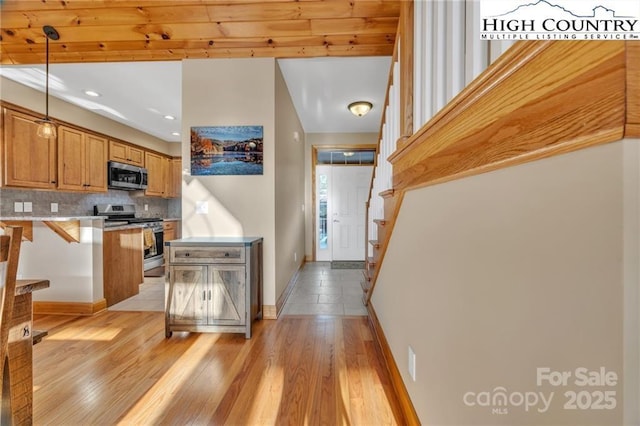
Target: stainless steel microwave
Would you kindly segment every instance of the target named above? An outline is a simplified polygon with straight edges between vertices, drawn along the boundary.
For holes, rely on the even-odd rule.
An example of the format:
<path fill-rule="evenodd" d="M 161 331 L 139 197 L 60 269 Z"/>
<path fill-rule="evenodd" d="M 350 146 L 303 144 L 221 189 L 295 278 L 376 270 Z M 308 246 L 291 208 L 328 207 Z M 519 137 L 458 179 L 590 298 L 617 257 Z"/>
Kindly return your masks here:
<path fill-rule="evenodd" d="M 147 188 L 148 176 L 147 169 L 132 165 L 112 161 L 108 161 L 108 187 L 112 189 L 129 190 L 138 190 Z"/>

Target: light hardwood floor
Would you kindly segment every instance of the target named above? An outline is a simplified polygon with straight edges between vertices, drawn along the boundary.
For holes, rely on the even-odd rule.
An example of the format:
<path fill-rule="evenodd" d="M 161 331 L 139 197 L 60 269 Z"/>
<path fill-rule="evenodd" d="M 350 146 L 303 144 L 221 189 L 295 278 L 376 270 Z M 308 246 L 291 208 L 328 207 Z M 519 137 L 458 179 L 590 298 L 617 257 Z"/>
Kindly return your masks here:
<path fill-rule="evenodd" d="M 101 424 L 141 424 L 286 425 L 323 424 L 380 425 L 402 423 L 396 398 L 369 329 L 367 317 L 289 316 L 256 322 L 253 339 L 247 340 L 240 334 L 202 334 L 174 333 L 172 339 L 165 339 L 163 312 L 106 312 L 90 317 L 36 316 L 33 328 L 49 330 L 49 336 L 34 347 L 34 424 L 76 425 Z"/>

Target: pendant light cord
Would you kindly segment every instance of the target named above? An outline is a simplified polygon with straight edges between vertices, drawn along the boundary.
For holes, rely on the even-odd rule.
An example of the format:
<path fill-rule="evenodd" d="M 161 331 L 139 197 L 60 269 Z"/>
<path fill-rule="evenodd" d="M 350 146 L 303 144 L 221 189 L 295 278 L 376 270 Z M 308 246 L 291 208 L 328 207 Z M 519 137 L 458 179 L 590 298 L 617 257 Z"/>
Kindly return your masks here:
<path fill-rule="evenodd" d="M 49 108 L 49 38 L 50 37 L 46 36 L 46 92 L 45 113 L 45 120 L 49 120 L 48 112 Z"/>

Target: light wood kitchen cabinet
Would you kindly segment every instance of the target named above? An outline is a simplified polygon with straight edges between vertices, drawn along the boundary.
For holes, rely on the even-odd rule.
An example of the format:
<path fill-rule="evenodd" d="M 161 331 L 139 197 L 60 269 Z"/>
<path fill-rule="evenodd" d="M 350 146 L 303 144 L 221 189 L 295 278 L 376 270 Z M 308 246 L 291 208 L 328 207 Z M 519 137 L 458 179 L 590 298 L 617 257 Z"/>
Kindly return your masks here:
<path fill-rule="evenodd" d="M 168 279 L 169 283 L 166 316 L 166 337 L 170 337 L 174 331 L 217 332 L 244 332 L 246 338 L 251 338 L 252 320 L 262 317 L 262 238 L 247 238 L 189 238 L 177 240 L 168 243 L 170 256 Z"/>
<path fill-rule="evenodd" d="M 4 147 L 2 182 L 7 186 L 46 189 L 56 189 L 56 138 L 43 139 L 37 136 L 37 118 L 32 116 L 8 109 L 3 109 L 4 120 L 3 125 Z"/>
<path fill-rule="evenodd" d="M 163 220 L 163 241 L 171 241 L 179 238 L 178 221 L 176 220 Z"/>
<path fill-rule="evenodd" d="M 167 174 L 165 183 L 166 187 L 165 192 L 165 198 L 175 198 L 181 196 L 182 170 L 182 158 L 172 158 L 168 160 L 168 164 L 166 170 Z"/>
<path fill-rule="evenodd" d="M 144 281 L 143 260 L 143 228 L 134 228 L 122 230 L 105 230 L 103 234 L 103 263 L 104 285 L 104 296 L 107 302 L 107 306 L 110 306 L 135 295 L 139 293 L 139 285 Z"/>
<path fill-rule="evenodd" d="M 171 241 L 180 238 L 179 224 L 179 220 L 163 220 L 163 242 Z M 169 259 L 169 254 L 168 250 L 164 250 L 164 263 L 168 265 Z"/>
<path fill-rule="evenodd" d="M 107 139 L 103 137 L 65 126 L 58 126 L 58 189 L 79 191 L 102 192 L 107 192 Z"/>
<path fill-rule="evenodd" d="M 109 143 L 109 160 L 144 167 L 145 163 L 145 151 L 141 148 L 118 142 L 111 140 Z"/>
<path fill-rule="evenodd" d="M 168 165 L 167 157 L 151 152 L 145 152 L 145 162 L 148 175 L 148 185 L 145 191 L 145 196 L 156 196 L 163 197 L 165 194 L 165 182 L 167 173 L 166 172 Z"/>

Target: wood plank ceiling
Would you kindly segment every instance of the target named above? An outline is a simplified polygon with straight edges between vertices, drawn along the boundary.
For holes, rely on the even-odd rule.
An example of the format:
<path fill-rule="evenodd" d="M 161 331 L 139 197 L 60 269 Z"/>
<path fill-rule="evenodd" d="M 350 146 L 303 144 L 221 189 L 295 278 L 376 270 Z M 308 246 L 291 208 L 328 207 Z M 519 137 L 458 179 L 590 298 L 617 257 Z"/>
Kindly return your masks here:
<path fill-rule="evenodd" d="M 60 34 L 60 41 L 50 41 L 50 62 L 57 63 L 180 60 L 186 58 L 213 58 L 262 57 L 290 58 L 332 56 L 368 56 L 391 55 L 396 35 L 401 0 L 278 0 L 262 1 L 220 0 L 137 0 L 102 0 L 86 1 L 64 0 L 1 0 L 0 5 L 1 64 L 32 64 L 45 62 L 45 37 L 42 30 L 43 25 L 53 25 Z"/>

